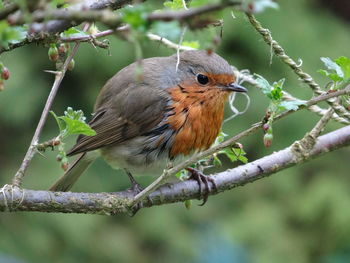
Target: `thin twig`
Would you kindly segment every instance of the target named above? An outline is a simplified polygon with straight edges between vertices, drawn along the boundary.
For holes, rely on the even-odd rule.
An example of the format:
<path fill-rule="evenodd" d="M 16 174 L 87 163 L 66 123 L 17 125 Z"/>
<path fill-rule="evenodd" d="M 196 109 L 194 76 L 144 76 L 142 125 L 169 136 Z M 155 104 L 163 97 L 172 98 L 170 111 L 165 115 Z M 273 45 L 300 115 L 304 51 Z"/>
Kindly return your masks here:
<path fill-rule="evenodd" d="M 38 124 L 32 139 L 29 147 L 22 163 L 19 169 L 13 179 L 12 182 L 13 185 L 19 187 L 22 185 L 23 178 L 28 167 L 30 162 L 34 156 L 36 152 L 36 146 L 39 141 L 40 136 L 45 123 L 52 105 L 55 97 L 62 81 L 68 68 L 70 62 L 76 53 L 79 47 L 80 43 L 78 41 L 74 46 L 71 52 L 65 61 L 64 65 L 60 71 L 56 72 L 55 76 L 55 80 L 52 87 L 47 100 L 45 106 L 43 110 Z"/>
<path fill-rule="evenodd" d="M 182 51 L 189 50 L 197 50 L 194 48 L 177 44 L 167 39 L 155 34 L 151 33 L 147 33 L 147 37 L 151 40 L 154 41 L 158 41 L 166 46 L 166 47 L 174 49 L 178 49 Z"/>
<path fill-rule="evenodd" d="M 320 107 L 316 105 L 311 105 L 313 106 L 308 107 L 308 111 L 309 110 L 314 113 L 315 113 L 320 116 L 324 116 L 327 112 L 327 110 Z M 331 117 L 334 120 L 342 124 L 348 125 L 350 122 L 346 119 L 342 117 L 335 113 L 333 113 Z M 283 92 L 283 97 L 285 100 L 289 100 L 293 101 L 294 100 L 299 100 L 290 94 L 286 92 Z M 324 96 L 325 95 L 328 93 L 324 92 Z"/>
<path fill-rule="evenodd" d="M 177 58 L 176 67 L 176 72 L 177 72 L 179 64 L 180 64 L 180 48 L 182 45 L 182 41 L 183 43 L 184 36 L 187 30 L 187 26 L 184 26 L 181 33 L 180 39 L 178 45 L 176 49 Z"/>
<path fill-rule="evenodd" d="M 232 145 L 236 142 L 242 138 L 247 136 L 256 131 L 260 129 L 264 123 L 263 122 L 259 122 L 254 124 L 250 128 L 245 130 L 225 141 L 202 152 L 195 155 L 174 167 L 164 171 L 161 176 L 156 179 L 153 183 L 146 187 L 143 191 L 136 195 L 131 205 L 134 205 L 144 199 L 161 185 L 169 178 L 177 173 L 183 169 L 200 160 L 206 157 L 216 153 L 223 149 Z M 274 118 L 274 121 L 277 121 L 286 116 L 299 110 L 304 109 L 323 101 L 336 97 L 350 93 L 350 85 L 344 89 L 334 92 L 326 94 L 323 94 L 308 101 L 304 105 L 300 105 L 296 111 L 290 110 L 280 114 Z"/>
<path fill-rule="evenodd" d="M 110 215 L 128 212 L 128 205 L 134 196 L 132 192 L 128 191 L 109 193 L 84 193 L 40 191 L 21 189 L 9 186 L 4 186 L 0 191 L 0 211 L 6 211 L 10 212 L 21 211 L 28 211 L 74 213 L 84 213 Z M 213 195 L 263 178 L 292 166 L 302 163 L 311 158 L 316 158 L 324 154 L 350 144 L 350 125 L 342 128 L 319 137 L 314 147 L 310 153 L 307 159 L 303 159 L 298 162 L 295 161 L 295 153 L 291 146 L 282 150 L 249 163 L 211 176 L 217 186 L 218 192 L 212 191 L 208 194 Z M 161 186 L 158 190 L 154 192 L 146 199 L 140 203 L 140 207 L 148 207 L 178 202 L 198 198 L 199 189 L 197 181 L 192 180 L 188 180 L 174 184 Z"/>
<path fill-rule="evenodd" d="M 263 28 L 261 24 L 252 14 L 246 13 L 246 15 L 253 27 L 262 35 L 264 40 L 272 49 L 277 57 L 278 57 L 294 71 L 300 78 L 303 82 L 307 84 L 312 89 L 315 94 L 319 95 L 323 93 L 321 87 L 316 83 L 312 77 L 301 69 L 301 63 L 297 64 L 294 60 L 287 55 L 284 50 L 278 42 L 272 38 L 272 36 L 269 30 L 265 28 Z M 327 102 L 330 106 L 334 108 L 337 113 L 341 116 L 347 118 L 345 119 L 350 120 L 350 113 L 341 105 L 337 101 L 333 100 L 328 100 Z"/>

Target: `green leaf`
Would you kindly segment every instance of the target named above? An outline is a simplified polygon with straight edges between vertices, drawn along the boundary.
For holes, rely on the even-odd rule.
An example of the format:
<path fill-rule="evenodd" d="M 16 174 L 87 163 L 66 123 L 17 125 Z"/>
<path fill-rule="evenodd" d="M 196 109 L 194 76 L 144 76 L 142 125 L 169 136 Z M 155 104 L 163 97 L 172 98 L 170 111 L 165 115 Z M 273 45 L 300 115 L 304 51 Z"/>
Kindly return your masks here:
<path fill-rule="evenodd" d="M 295 100 L 291 101 L 282 101 L 279 105 L 280 110 L 285 110 L 289 111 L 290 110 L 294 110 L 294 111 L 298 110 L 299 106 L 301 105 L 305 105 L 307 104 L 303 101 L 299 100 Z"/>
<path fill-rule="evenodd" d="M 193 0 L 190 2 L 190 6 L 193 7 L 198 7 L 203 6 L 209 4 L 219 3 L 221 1 L 217 0 Z"/>
<path fill-rule="evenodd" d="M 182 0 L 174 0 L 172 1 L 168 1 L 164 2 L 163 6 L 164 5 L 167 8 L 174 10 L 180 9 L 184 8 L 184 6 L 182 2 Z"/>
<path fill-rule="evenodd" d="M 266 79 L 261 76 L 257 74 L 253 74 L 257 77 L 256 80 L 256 81 L 258 85 L 261 89 L 264 94 L 268 96 L 267 97 L 274 101 L 279 101 L 282 99 L 283 95 L 282 90 L 284 83 L 285 79 L 282 79 L 277 82 L 274 82 L 271 86 L 269 83 Z"/>
<path fill-rule="evenodd" d="M 328 71 L 324 70 L 318 70 L 317 72 L 329 78 L 335 82 L 342 81 L 343 79 L 343 77 L 341 77 L 335 73 L 329 73 Z"/>
<path fill-rule="evenodd" d="M 81 110 L 75 111 L 70 107 L 69 106 L 65 112 L 64 111 L 64 116 L 58 116 L 53 112 L 51 110 L 51 113 L 54 117 L 55 118 L 60 130 L 60 134 L 62 138 L 75 134 L 81 134 L 89 136 L 93 136 L 97 134 L 96 133 L 89 125 L 85 123 L 85 118 L 83 113 Z"/>
<path fill-rule="evenodd" d="M 60 8 L 65 8 L 69 6 L 67 2 L 65 1 L 67 0 L 51 0 L 50 3 L 51 7 L 53 8 L 62 7 Z"/>
<path fill-rule="evenodd" d="M 200 44 L 199 41 L 183 41 L 182 45 L 185 46 L 192 47 L 190 48 L 198 49 L 200 48 Z"/>
<path fill-rule="evenodd" d="M 214 156 L 213 160 L 213 164 L 215 167 L 222 166 L 222 163 L 220 159 L 216 156 Z"/>
<path fill-rule="evenodd" d="M 168 39 L 174 41 L 178 41 L 180 37 L 181 33 L 181 29 L 179 24 L 177 21 L 174 21 L 166 23 L 162 22 L 156 22 L 152 24 L 151 31 L 156 34 L 160 36 Z"/>
<path fill-rule="evenodd" d="M 340 67 L 344 75 L 345 80 L 346 79 L 350 78 L 350 59 L 344 56 L 342 56 L 335 60 L 335 61 Z"/>
<path fill-rule="evenodd" d="M 256 80 L 257 84 L 261 89 L 264 94 L 267 95 L 271 94 L 271 86 L 267 80 L 263 77 L 261 75 L 255 74 L 253 75 L 256 76 Z"/>
<path fill-rule="evenodd" d="M 182 170 L 175 174 L 175 176 L 181 180 L 184 180 L 188 178 L 188 174 L 186 170 L 182 169 L 184 170 Z"/>
<path fill-rule="evenodd" d="M 64 121 L 66 125 L 66 129 L 67 135 L 80 134 L 86 135 L 88 136 L 92 136 L 96 135 L 96 132 L 89 126 L 84 122 L 78 119 L 72 119 L 66 116 L 61 116 L 60 119 Z"/>
<path fill-rule="evenodd" d="M 327 68 L 328 69 L 332 71 L 336 71 L 335 72 L 339 77 L 343 78 L 344 76 L 344 74 L 341 68 L 337 63 L 333 61 L 329 58 L 323 57 L 321 57 L 322 62 L 324 63 Z"/>
<path fill-rule="evenodd" d="M 74 27 L 72 27 L 68 29 L 61 33 L 61 36 L 64 37 L 77 37 L 85 36 L 89 35 L 85 32 L 78 29 Z"/>
<path fill-rule="evenodd" d="M 282 79 L 277 82 L 274 82 L 272 86 L 271 93 L 271 95 L 272 99 L 278 101 L 282 99 L 283 95 L 282 90 L 285 79 Z"/>
<path fill-rule="evenodd" d="M 9 44 L 14 44 L 19 42 L 25 39 L 27 34 L 26 26 L 16 26 L 12 27 L 5 21 L 1 21 L 0 24 L 0 45 L 5 48 L 7 48 Z"/>
<path fill-rule="evenodd" d="M 184 202 L 186 209 L 189 209 L 187 210 L 191 209 L 192 205 L 192 200 L 187 200 Z"/>
<path fill-rule="evenodd" d="M 150 24 L 147 20 L 147 13 L 146 6 L 142 5 L 136 5 L 132 6 L 128 6 L 123 9 L 122 10 L 122 21 L 130 25 L 132 29 L 133 29 L 140 32 L 146 32 Z"/>
<path fill-rule="evenodd" d="M 237 161 L 237 157 L 235 153 L 231 150 L 233 149 L 227 148 L 224 149 L 219 152 L 225 155 L 229 158 L 231 162 L 233 162 Z"/>
<path fill-rule="evenodd" d="M 239 157 L 238 155 L 238 160 L 245 164 L 248 163 L 248 158 L 242 155 L 240 155 Z"/>

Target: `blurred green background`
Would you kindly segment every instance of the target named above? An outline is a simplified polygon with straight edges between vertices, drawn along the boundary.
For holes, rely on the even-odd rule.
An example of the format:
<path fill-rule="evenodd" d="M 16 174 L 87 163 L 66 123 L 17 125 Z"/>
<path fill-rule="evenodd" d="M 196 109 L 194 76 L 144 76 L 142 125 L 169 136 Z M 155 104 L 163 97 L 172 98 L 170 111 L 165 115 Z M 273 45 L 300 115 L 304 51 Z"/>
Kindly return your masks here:
<path fill-rule="evenodd" d="M 313 262 L 330 263 L 350 262 L 350 208 L 349 149 L 343 149 L 300 166 L 290 168 L 270 177 L 236 189 L 211 197 L 203 208 L 196 205 L 200 202 L 195 200 L 191 209 L 187 211 L 182 203 L 140 210 L 132 219 L 126 215 L 112 216 L 30 213 L 0 213 L 0 262 L 178 262 L 303 263 Z M 9 183 L 22 160 L 35 128 L 54 77 L 42 71 L 46 69 L 55 69 L 47 57 L 47 48 L 30 45 L 2 55 L 1 59 L 11 72 L 11 77 L 0 97 L 0 184 Z M 303 68 L 324 86 L 327 80 L 315 71 L 323 67 L 320 58 L 324 56 L 334 59 L 342 55 L 350 57 L 350 39 L 349 12 L 343 12 L 350 1 L 334 1 L 280 0 L 280 10 L 269 10 L 256 17 L 269 29 L 291 57 L 303 59 Z M 77 53 L 75 70 L 66 75 L 53 108 L 60 115 L 68 106 L 83 110 L 88 117 L 91 112 L 96 95 L 107 79 L 120 69 L 134 61 L 134 49 L 129 43 L 111 36 L 111 55 L 100 49 L 95 50 L 91 45 L 83 44 Z M 289 93 L 307 100 L 312 95 L 308 87 L 300 83 L 292 71 L 275 57 L 269 66 L 270 57 L 269 48 L 240 13 L 235 12 L 235 20 L 227 10 L 224 17 L 223 40 L 217 52 L 240 69 L 248 69 L 263 76 L 271 82 L 286 78 L 285 87 Z M 259 132 L 241 141 L 250 161 L 287 146 L 304 135 L 317 122 L 318 117 L 306 111 L 301 111 L 277 123 L 274 127 L 274 143 L 270 149 L 264 148 L 262 141 L 263 133 Z M 125 174 L 113 170 L 100 159 L 88 171 L 72 190 L 96 192 L 124 190 L 130 186 Z M 47 151 L 44 156 L 37 155 L 31 165 L 23 187 L 34 189 L 47 189 L 62 172 L 55 158 L 56 152 Z M 224 132 L 232 135 L 247 128 L 253 123 L 262 119 L 269 101 L 259 91 L 250 86 L 251 105 L 247 113 L 225 124 Z M 147 42 L 143 43 L 144 57 L 169 55 L 174 52 L 154 42 Z M 56 122 L 50 116 L 41 139 L 46 141 L 57 134 Z M 186 40 L 200 40 L 204 42 L 208 34 L 204 31 L 186 34 Z M 149 184 L 153 178 L 138 178 L 143 185 Z M 335 129 L 342 126 L 333 122 L 326 129 Z M 224 160 L 223 170 L 234 165 Z M 238 103 L 244 103 L 244 97 L 238 97 Z"/>

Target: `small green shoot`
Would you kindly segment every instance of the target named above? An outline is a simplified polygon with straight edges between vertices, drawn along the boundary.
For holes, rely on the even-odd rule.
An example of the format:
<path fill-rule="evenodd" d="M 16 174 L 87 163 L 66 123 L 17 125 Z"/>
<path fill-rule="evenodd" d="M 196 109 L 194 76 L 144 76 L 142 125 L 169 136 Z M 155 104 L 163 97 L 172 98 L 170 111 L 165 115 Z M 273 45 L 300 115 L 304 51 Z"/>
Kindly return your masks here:
<path fill-rule="evenodd" d="M 86 118 L 81 110 L 76 111 L 69 107 L 68 107 L 63 116 L 57 116 L 53 111 L 49 111 L 54 117 L 56 121 L 59 128 L 59 135 L 53 139 L 47 142 L 41 143 L 36 146 L 39 151 L 45 151 L 46 148 L 51 147 L 57 146 L 58 150 L 57 161 L 59 161 L 63 170 L 68 170 L 68 161 L 64 147 L 65 146 L 64 139 L 71 135 L 80 135 L 93 136 L 97 133 L 85 122 Z"/>
<path fill-rule="evenodd" d="M 274 117 L 278 114 L 284 111 L 288 111 L 292 110 L 296 111 L 300 105 L 305 105 L 305 102 L 300 100 L 290 100 L 292 101 L 283 100 L 283 86 L 286 79 L 282 79 L 276 82 L 271 85 L 266 79 L 259 75 L 255 74 L 257 84 L 261 89 L 264 94 L 270 99 L 270 102 L 264 118 L 264 122 L 263 129 L 265 134 L 263 140 L 265 147 L 270 147 L 272 143 L 273 137 L 273 131 L 272 126 Z"/>
<path fill-rule="evenodd" d="M 68 107 L 63 116 L 57 116 L 53 111 L 49 111 L 54 117 L 58 125 L 60 132 L 60 137 L 63 139 L 70 135 L 74 135 L 79 134 L 90 136 L 96 135 L 96 132 L 92 129 L 90 127 L 85 121 L 86 119 L 82 111 L 81 110 L 75 111 L 70 107 Z"/>
<path fill-rule="evenodd" d="M 326 65 L 327 70 L 322 69 L 318 70 L 319 73 L 329 78 L 332 82 L 330 88 L 330 90 L 335 90 L 342 89 L 350 85 L 350 59 L 344 56 L 341 56 L 333 61 L 329 58 L 321 57 L 322 62 Z M 340 98 L 344 106 L 349 110 L 350 110 L 350 99 L 349 95 L 344 95 L 340 97 Z"/>

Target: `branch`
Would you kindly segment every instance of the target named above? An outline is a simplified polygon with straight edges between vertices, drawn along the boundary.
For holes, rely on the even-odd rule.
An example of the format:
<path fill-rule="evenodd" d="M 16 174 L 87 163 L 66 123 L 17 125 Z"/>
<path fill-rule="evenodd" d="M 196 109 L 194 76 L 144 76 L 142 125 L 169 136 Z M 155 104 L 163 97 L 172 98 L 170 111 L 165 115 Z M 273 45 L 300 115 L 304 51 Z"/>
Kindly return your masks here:
<path fill-rule="evenodd" d="M 269 30 L 265 28 L 263 28 L 259 21 L 251 14 L 245 13 L 252 25 L 262 36 L 264 40 L 271 48 L 274 52 L 274 54 L 278 57 L 294 71 L 300 78 L 304 83 L 308 84 L 315 94 L 319 95 L 323 93 L 321 87 L 314 81 L 312 77 L 301 69 L 301 65 L 299 65 L 291 58 L 286 54 L 284 50 L 277 41 L 273 39 L 271 34 Z M 327 102 L 340 116 L 344 117 L 348 120 L 350 120 L 350 113 L 341 105 L 337 101 L 333 100 L 327 100 Z"/>
<path fill-rule="evenodd" d="M 39 34 L 40 37 L 29 36 L 22 42 L 12 45 L 5 49 L 4 48 L 0 49 L 0 53 L 5 52 L 32 42 L 40 42 L 47 38 L 48 38 L 69 28 L 69 27 L 78 25 L 83 22 L 88 21 L 94 22 L 98 21 L 103 23 L 112 28 L 119 26 L 122 22 L 121 16 L 105 8 L 110 6 L 112 9 L 116 9 L 129 2 L 132 2 L 129 0 L 113 0 L 115 1 L 105 0 L 96 2 L 89 0 L 66 9 L 45 10 L 45 11 L 38 10 L 32 14 L 32 21 L 48 21 L 44 23 L 32 23 L 30 29 L 34 36 Z M 181 22 L 185 22 L 194 17 L 204 14 L 221 10 L 229 6 L 241 5 L 241 1 L 228 0 L 222 3 L 214 4 L 188 9 L 176 11 L 168 11 L 154 12 L 147 15 L 146 20 L 150 22 L 155 21 L 171 21 L 176 20 Z M 90 2 L 94 2 L 94 4 L 89 4 Z M 22 24 L 25 21 L 21 21 Z"/>
<path fill-rule="evenodd" d="M 4 52 L 10 51 L 19 47 L 32 43 L 37 43 L 45 41 L 46 38 L 51 38 L 55 36 L 55 34 L 62 32 L 67 29 L 73 26 L 77 25 L 75 21 L 59 20 L 51 20 L 44 23 L 32 23 L 30 29 L 31 33 L 27 35 L 26 39 L 18 43 L 11 44 L 6 48 L 0 46 L 0 54 Z M 98 0 L 100 1 L 92 0 L 86 0 L 71 6 L 65 10 L 80 10 L 82 13 L 82 10 L 101 10 L 106 8 L 110 8 L 114 10 L 122 8 L 126 4 L 130 3 L 133 0 Z"/>
<path fill-rule="evenodd" d="M 96 10 L 95 8 L 90 8 L 87 10 L 82 6 L 81 8 L 67 9 L 63 9 L 45 10 L 43 11 L 39 10 L 33 13 L 32 17 L 33 21 L 58 20 L 63 20 L 69 22 L 73 22 L 75 24 L 87 21 L 98 21 L 110 26 L 117 26 L 121 21 L 121 17 L 117 14 L 108 9 L 104 8 L 100 10 Z M 226 2 L 215 4 L 211 4 L 199 7 L 195 7 L 190 9 L 186 9 L 175 11 L 159 11 L 148 14 L 145 19 L 150 22 L 155 21 L 163 21 L 167 22 L 172 21 L 178 21 L 183 22 L 194 17 L 213 12 L 218 11 L 230 6 L 240 5 L 243 2 L 239 1 L 224 1 Z M 49 33 L 51 31 L 45 30 Z"/>
<path fill-rule="evenodd" d="M 25 211 L 55 212 L 72 213 L 87 213 L 109 215 L 128 212 L 127 206 L 134 197 L 131 192 L 126 191 L 114 193 L 83 193 L 61 192 L 39 191 L 23 189 L 7 185 L 0 190 L 0 211 L 6 212 Z M 306 158 L 301 159 L 298 153 L 290 147 L 244 165 L 216 174 L 212 176 L 218 188 L 218 192 L 210 193 L 211 195 L 231 189 L 235 187 L 244 185 L 270 175 L 287 168 L 306 161 L 312 158 L 316 158 L 325 153 L 350 145 L 350 126 L 347 126 L 319 137 L 315 145 Z M 141 201 L 141 207 L 148 207 L 170 203 L 181 202 L 191 199 L 198 198 L 199 188 L 197 182 L 191 180 L 168 185 L 164 185 L 150 195 L 150 200 Z"/>
<path fill-rule="evenodd" d="M 23 178 L 28 167 L 30 162 L 34 156 L 36 152 L 36 146 L 39 141 L 39 138 L 47 118 L 55 97 L 62 81 L 68 68 L 70 62 L 76 53 L 80 44 L 81 43 L 76 43 L 74 46 L 72 51 L 65 61 L 65 62 L 61 70 L 55 72 L 55 80 L 52 87 L 43 110 L 38 124 L 32 139 L 29 147 L 22 163 L 19 169 L 14 177 L 12 182 L 14 186 L 21 186 Z"/>

